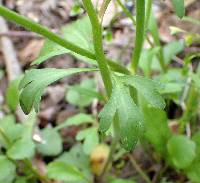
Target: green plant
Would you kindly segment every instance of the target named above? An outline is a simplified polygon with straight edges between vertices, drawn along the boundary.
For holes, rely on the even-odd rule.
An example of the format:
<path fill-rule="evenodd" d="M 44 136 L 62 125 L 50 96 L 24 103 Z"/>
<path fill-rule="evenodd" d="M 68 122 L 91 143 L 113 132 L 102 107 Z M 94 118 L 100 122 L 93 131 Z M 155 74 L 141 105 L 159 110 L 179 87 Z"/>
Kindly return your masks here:
<path fill-rule="evenodd" d="M 50 58 L 58 55 L 69 54 L 90 64 L 90 68 L 80 68 L 58 69 L 53 68 L 37 69 L 31 69 L 27 71 L 19 83 L 18 80 L 10 84 L 7 93 L 7 103 L 11 110 L 15 110 L 19 102 L 24 113 L 31 116 L 28 123 L 18 124 L 13 120 L 3 119 L 0 125 L 0 140 L 5 149 L 5 154 L 0 156 L 0 170 L 8 169 L 0 177 L 0 182 L 4 181 L 10 173 L 10 179 L 6 182 L 19 181 L 33 181 L 50 182 L 50 179 L 69 182 L 92 182 L 93 176 L 89 167 L 89 156 L 94 148 L 100 143 L 104 142 L 112 135 L 112 143 L 110 147 L 109 154 L 99 175 L 100 179 L 104 180 L 111 164 L 117 149 L 121 150 L 120 157 L 135 148 L 138 141 L 145 147 L 145 142 L 150 142 L 157 154 L 156 161 L 161 157 L 165 159 L 167 165 L 183 172 L 194 182 L 200 182 L 199 171 L 199 150 L 198 146 L 200 137 L 198 133 L 191 139 L 185 135 L 185 129 L 190 121 L 197 117 L 199 94 L 196 88 L 199 88 L 200 72 L 199 67 L 196 72 L 189 70 L 192 58 L 199 57 L 198 52 L 185 57 L 183 68 L 170 69 L 170 62 L 175 55 L 182 51 L 184 47 L 191 44 L 199 35 L 191 34 L 190 44 L 186 44 L 182 41 L 176 41 L 163 46 L 160 41 L 156 20 L 152 12 L 152 0 L 136 0 L 136 20 L 120 0 L 117 1 L 120 6 L 136 27 L 136 40 L 129 68 L 105 57 L 103 46 L 103 29 L 101 23 L 110 1 L 105 1 L 98 12 L 90 0 L 82 0 L 83 6 L 88 15 L 65 27 L 61 30 L 62 36 L 53 33 L 46 28 L 0 5 L 0 14 L 7 19 L 43 36 L 47 39 L 37 60 L 32 63 L 38 65 Z M 33 142 L 32 135 L 34 124 L 34 111 L 39 112 L 39 105 L 44 89 L 49 85 L 65 77 L 83 72 L 99 72 L 103 81 L 106 94 L 97 92 L 90 80 L 84 81 L 79 85 L 71 86 L 66 95 L 66 101 L 81 108 L 81 112 L 54 128 L 50 127 L 39 131 L 44 142 L 37 143 Z M 86 126 L 76 134 L 76 140 L 82 142 L 82 145 L 78 144 L 47 165 L 47 175 L 42 175 L 32 165 L 30 160 L 36 151 L 44 156 L 58 156 L 62 151 L 62 140 L 58 131 L 71 125 L 72 126 Z M 168 103 L 172 101 L 182 107 L 184 112 L 178 123 L 178 134 L 173 134 L 169 127 L 167 115 L 164 110 L 166 106 L 165 99 Z M 89 105 L 94 97 L 98 99 L 103 103 L 107 101 L 96 120 L 94 116 L 84 113 L 84 107 Z M 177 14 L 181 19 L 184 15 L 184 0 L 171 0 Z M 138 166 L 136 161 L 132 159 L 133 165 L 146 182 L 152 182 Z M 20 169 L 17 164 L 18 160 L 24 167 L 24 179 L 16 177 L 16 169 Z M 110 178 L 109 183 L 128 183 L 133 181 Z M 142 45 L 146 39 L 152 48 L 144 50 Z M 185 32 L 176 28 L 173 33 Z M 185 87 L 189 77 L 189 89 Z M 20 96 L 16 91 L 18 84 L 20 91 Z M 151 42 L 148 32 L 153 37 Z M 125 151 L 118 147 L 119 143 Z M 173 76 L 179 76 L 178 80 Z M 162 171 L 158 177 L 162 177 Z M 154 71 L 159 73 L 155 76 Z M 145 76 L 139 75 L 141 72 Z M 12 95 L 16 92 L 16 96 Z"/>

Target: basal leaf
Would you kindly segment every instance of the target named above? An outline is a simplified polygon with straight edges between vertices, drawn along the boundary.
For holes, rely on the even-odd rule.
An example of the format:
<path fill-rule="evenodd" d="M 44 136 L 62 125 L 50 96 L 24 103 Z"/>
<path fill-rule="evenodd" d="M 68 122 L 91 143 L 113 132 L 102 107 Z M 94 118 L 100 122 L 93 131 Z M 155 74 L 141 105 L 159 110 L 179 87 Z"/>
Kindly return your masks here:
<path fill-rule="evenodd" d="M 158 92 L 157 89 L 159 85 L 154 81 L 147 78 L 136 75 L 134 76 L 128 76 L 122 77 L 122 79 L 125 84 L 133 86 L 138 92 L 139 93 L 146 99 L 148 103 L 154 107 L 162 109 L 165 107 L 165 102 L 164 100 Z"/>
<path fill-rule="evenodd" d="M 10 161 L 6 156 L 0 155 L 0 182 L 3 183 L 3 182 L 10 183 L 14 180 L 16 174 L 15 172 L 16 168 L 15 164 L 12 164 L 14 163 Z"/>
<path fill-rule="evenodd" d="M 60 134 L 52 128 L 45 128 L 45 129 L 41 131 L 41 135 L 42 139 L 43 142 L 41 144 L 37 144 L 36 149 L 37 147 L 38 152 L 42 154 L 42 155 L 51 156 L 55 156 L 62 152 L 62 140 Z"/>
<path fill-rule="evenodd" d="M 20 95 L 20 104 L 22 108 L 22 109 L 25 113 L 26 114 L 30 113 L 31 109 L 34 107 L 37 112 L 38 110 L 39 102 L 41 98 L 41 96 L 45 88 L 46 87 L 52 83 L 64 77 L 81 72 L 93 71 L 96 69 L 84 68 L 78 68 L 64 69 L 60 69 L 49 68 L 45 69 L 34 69 L 27 71 L 23 79 L 21 80 L 20 85 L 20 89 L 22 89 L 22 91 Z"/>
<path fill-rule="evenodd" d="M 92 115 L 82 113 L 78 113 L 80 114 L 77 114 L 69 118 L 65 121 L 59 125 L 54 129 L 59 130 L 66 127 L 74 125 L 78 125 L 92 123 L 96 120 L 91 116 Z"/>
<path fill-rule="evenodd" d="M 15 116 L 9 115 L 7 116 L 6 116 L 0 120 L 0 125 L 1 131 L 2 129 L 11 143 L 12 141 L 12 143 L 19 138 L 20 138 L 21 135 L 24 129 L 24 126 L 21 124 L 17 124 L 14 117 Z M 0 134 L 0 144 L 5 147 L 7 147 L 7 143 L 5 141 L 4 143 L 4 139 Z"/>
<path fill-rule="evenodd" d="M 76 140 L 80 141 L 84 140 L 83 147 L 83 149 L 86 154 L 90 154 L 92 150 L 93 150 L 95 146 L 97 146 L 99 142 L 98 133 L 98 129 L 95 127 L 90 127 L 92 128 L 88 128 L 81 131 L 77 134 L 76 139 Z"/>
<path fill-rule="evenodd" d="M 172 3 L 174 7 L 176 13 L 179 18 L 183 18 L 183 17 L 185 14 L 184 0 L 172 0 Z"/>
<path fill-rule="evenodd" d="M 84 153 L 83 146 L 82 144 L 76 144 L 69 150 L 71 151 L 64 152 L 60 157 L 56 159 L 56 161 L 61 162 L 63 162 L 75 167 L 84 174 L 84 176 L 88 178 L 89 179 L 93 178 L 92 177 L 90 166 L 90 163 L 89 156 Z M 84 181 L 83 183 L 85 183 Z"/>
<path fill-rule="evenodd" d="M 92 102 L 95 98 L 99 98 L 101 95 L 96 91 L 94 79 L 85 79 L 87 80 L 83 80 L 80 84 L 71 86 L 67 92 L 66 97 L 67 101 L 71 104 L 76 105 L 80 107 L 85 107 L 91 104 Z M 102 100 L 102 97 L 101 98 Z"/>
<path fill-rule="evenodd" d="M 182 169 L 186 168 L 191 164 L 194 159 L 196 155 L 195 150 L 196 150 L 196 146 L 194 142 L 185 136 L 179 135 L 174 135 L 168 142 L 167 147 L 169 155 L 169 157 L 172 161 L 172 162 L 177 168 Z"/>
<path fill-rule="evenodd" d="M 56 161 L 49 164 L 48 163 L 47 170 L 47 176 L 52 179 L 61 181 L 65 181 L 70 182 L 79 181 L 84 179 L 84 175 L 75 167 L 74 166 L 63 162 Z"/>
<path fill-rule="evenodd" d="M 20 160 L 33 157 L 35 152 L 35 145 L 32 139 L 33 128 L 36 120 L 35 116 L 36 117 L 34 112 L 31 112 L 27 119 L 28 120 L 23 123 L 23 130 L 21 134 L 20 135 L 19 139 L 18 139 L 11 145 L 7 151 L 7 156 L 15 160 Z"/>

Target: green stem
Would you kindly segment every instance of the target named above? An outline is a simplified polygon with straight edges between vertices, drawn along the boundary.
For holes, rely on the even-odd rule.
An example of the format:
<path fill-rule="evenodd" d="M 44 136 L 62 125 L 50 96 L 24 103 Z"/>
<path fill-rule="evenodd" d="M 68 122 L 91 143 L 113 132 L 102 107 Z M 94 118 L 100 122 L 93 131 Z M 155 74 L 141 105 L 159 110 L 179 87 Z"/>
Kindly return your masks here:
<path fill-rule="evenodd" d="M 146 35 L 148 28 L 150 18 L 152 10 L 152 0 L 147 0 L 146 11 L 145 25 L 145 35 Z"/>
<path fill-rule="evenodd" d="M 117 2 L 122 9 L 123 11 L 126 15 L 126 16 L 130 18 L 133 23 L 133 25 L 136 25 L 136 21 L 133 16 L 131 12 L 125 7 L 127 6 L 123 6 L 125 5 L 120 1 L 122 0 L 117 0 Z"/>
<path fill-rule="evenodd" d="M 97 14 L 95 9 L 91 1 L 92 0 L 83 0 L 83 4 L 89 16 L 90 21 L 92 26 L 93 36 L 93 40 L 95 52 L 96 57 L 101 74 L 108 97 L 110 97 L 112 90 L 112 84 L 110 72 L 106 61 L 103 49 L 102 32 L 102 28 L 100 23 L 99 22 Z"/>
<path fill-rule="evenodd" d="M 136 0 L 136 34 L 135 45 L 131 61 L 131 68 L 134 74 L 135 72 L 136 74 L 139 61 L 140 58 L 143 45 L 144 36 L 145 28 L 145 0 Z"/>
<path fill-rule="evenodd" d="M 105 173 L 106 173 L 107 169 L 108 171 L 109 166 L 113 159 L 113 155 L 115 152 L 120 136 L 119 138 L 119 129 L 120 131 L 118 115 L 116 113 L 113 124 L 114 137 L 112 141 L 112 144 L 111 145 L 109 154 L 108 159 L 100 176 L 100 178 L 103 178 Z"/>
<path fill-rule="evenodd" d="M 151 19 L 151 25 L 149 27 L 150 31 L 154 41 L 155 45 L 155 46 L 160 47 L 160 51 L 157 56 L 159 61 L 159 63 L 163 72 L 165 73 L 167 70 L 167 68 L 165 64 L 164 58 L 163 51 L 160 41 L 159 37 L 159 33 L 157 23 L 153 13 L 151 11 L 150 21 Z"/>
<path fill-rule="evenodd" d="M 58 35 L 52 32 L 47 28 L 41 25 L 34 22 L 29 19 L 14 12 L 3 6 L 0 6 L 0 15 L 7 19 L 20 25 L 24 27 L 29 30 L 39 34 L 40 35 L 56 43 L 65 48 L 78 54 L 94 60 L 96 60 L 96 55 L 91 52 L 85 49 L 75 45 Z M 113 60 L 106 59 L 106 60 L 111 67 L 112 67 L 114 71 L 125 73 L 129 73 L 129 72 L 126 68 L 119 64 L 112 61 Z"/>
<path fill-rule="evenodd" d="M 133 157 L 133 156 L 129 154 L 128 156 L 131 162 L 131 163 L 136 170 L 140 175 L 146 183 L 152 183 L 152 182 L 146 174 L 140 167 L 136 161 Z"/>
<path fill-rule="evenodd" d="M 105 57 L 103 49 L 102 29 L 101 25 L 98 20 L 98 18 L 96 14 L 96 12 L 92 4 L 91 0 L 83 0 L 83 3 L 86 10 L 88 14 L 92 25 L 93 35 L 94 46 L 96 57 L 104 84 L 108 97 L 110 97 L 112 92 L 112 86 L 111 73 L 109 70 Z M 117 115 L 116 115 L 113 123 L 115 136 L 114 137 L 112 143 L 111 150 L 109 154 L 109 157 L 107 161 L 103 171 L 100 177 L 103 178 L 104 174 L 106 171 L 109 165 L 112 161 L 113 157 L 113 152 L 114 154 L 118 141 L 118 134 L 119 130 L 118 125 L 118 119 Z"/>

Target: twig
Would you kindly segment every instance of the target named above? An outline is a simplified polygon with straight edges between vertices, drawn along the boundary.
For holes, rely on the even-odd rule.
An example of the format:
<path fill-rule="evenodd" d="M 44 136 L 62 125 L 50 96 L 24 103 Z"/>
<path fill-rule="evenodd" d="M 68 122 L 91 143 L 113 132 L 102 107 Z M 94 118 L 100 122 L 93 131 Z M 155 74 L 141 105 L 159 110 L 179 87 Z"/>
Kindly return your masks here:
<path fill-rule="evenodd" d="M 15 37 L 30 38 L 42 38 L 42 37 L 34 33 L 26 31 L 6 31 L 4 32 L 0 32 L 0 37 Z"/>

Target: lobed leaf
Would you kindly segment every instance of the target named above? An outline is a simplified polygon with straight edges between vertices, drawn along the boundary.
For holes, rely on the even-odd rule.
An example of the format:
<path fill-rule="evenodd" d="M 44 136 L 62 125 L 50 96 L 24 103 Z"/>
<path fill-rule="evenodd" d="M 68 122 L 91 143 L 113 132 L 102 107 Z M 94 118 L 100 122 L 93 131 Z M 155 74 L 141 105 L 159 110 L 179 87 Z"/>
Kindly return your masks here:
<path fill-rule="evenodd" d="M 46 69 L 32 69 L 26 72 L 26 73 L 23 79 L 21 80 L 20 85 L 20 89 L 22 89 L 22 91 L 20 95 L 20 104 L 25 114 L 31 113 L 30 112 L 33 107 L 34 107 L 36 111 L 38 111 L 39 103 L 42 94 L 45 88 L 46 87 L 52 83 L 64 77 L 81 72 L 93 71 L 96 69 L 86 68 L 80 68 L 60 69 L 48 68 Z"/>
<path fill-rule="evenodd" d="M 129 151 L 135 146 L 141 134 L 143 125 L 143 117 L 139 109 L 134 102 L 130 95 L 128 87 L 124 86 L 119 79 L 119 83 L 115 83 L 112 93 L 112 94 L 108 102 L 105 106 L 101 112 L 99 116 L 100 118 L 100 126 L 99 131 L 104 132 L 108 130 L 114 118 L 116 111 L 119 122 L 119 130 L 120 140 L 123 148 Z"/>
<path fill-rule="evenodd" d="M 154 107 L 161 109 L 163 109 L 165 106 L 165 102 L 164 100 L 158 92 L 157 89 L 161 86 L 157 85 L 160 83 L 157 83 L 154 81 L 147 78 L 136 75 L 132 76 L 126 76 L 122 77 L 122 81 L 126 84 L 135 87 L 138 92 L 139 93 L 146 99 L 148 103 Z"/>
<path fill-rule="evenodd" d="M 141 135 L 141 134 L 143 127 L 143 117 L 139 109 L 134 102 L 130 95 L 128 88 L 126 88 L 122 86 L 118 86 L 116 90 L 117 90 L 118 99 L 117 102 L 117 108 L 119 120 L 120 134 L 120 140 L 123 148 L 129 151 L 136 145 L 138 140 Z"/>

